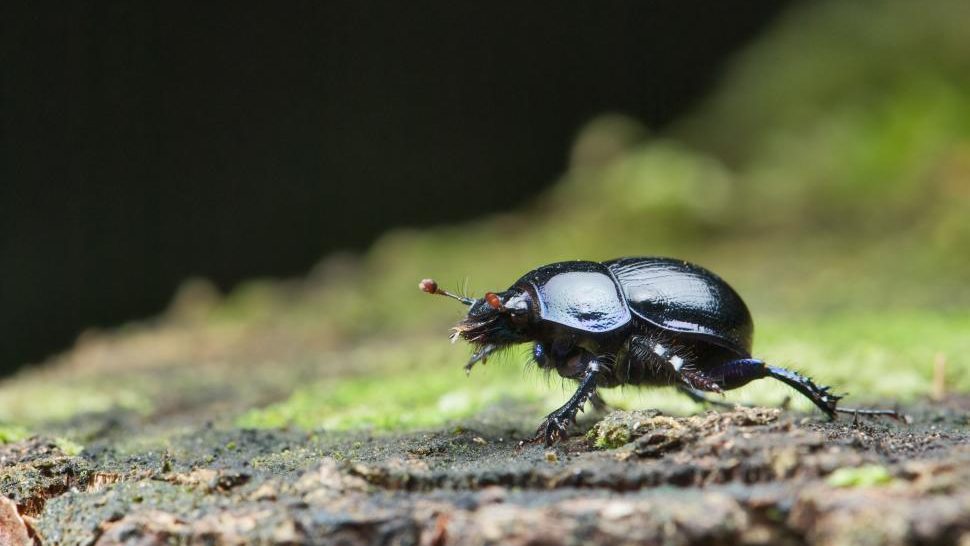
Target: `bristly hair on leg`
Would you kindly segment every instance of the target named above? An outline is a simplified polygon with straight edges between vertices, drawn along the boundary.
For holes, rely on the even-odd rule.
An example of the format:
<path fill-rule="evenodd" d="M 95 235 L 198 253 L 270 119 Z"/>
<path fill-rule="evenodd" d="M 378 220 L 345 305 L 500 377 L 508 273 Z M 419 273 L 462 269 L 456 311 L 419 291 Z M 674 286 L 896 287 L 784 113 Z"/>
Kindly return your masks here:
<path fill-rule="evenodd" d="M 543 371 L 538 365 L 534 359 L 532 350 L 527 346 L 514 346 L 518 348 L 518 351 L 515 357 L 517 362 L 521 362 L 523 375 L 532 374 Z M 509 346 L 509 351 L 513 350 L 513 346 Z"/>
<path fill-rule="evenodd" d="M 557 369 L 554 367 L 546 367 L 540 366 L 538 362 L 536 362 L 532 349 L 524 348 L 522 354 L 524 360 L 523 371 L 536 372 L 536 375 L 541 375 L 545 381 L 546 387 L 551 387 L 551 381 L 553 377 L 552 372 Z"/>
<path fill-rule="evenodd" d="M 601 371 L 604 375 L 609 376 L 614 375 L 615 368 L 617 364 L 617 354 L 600 354 L 595 357 L 595 361 L 600 365 Z"/>

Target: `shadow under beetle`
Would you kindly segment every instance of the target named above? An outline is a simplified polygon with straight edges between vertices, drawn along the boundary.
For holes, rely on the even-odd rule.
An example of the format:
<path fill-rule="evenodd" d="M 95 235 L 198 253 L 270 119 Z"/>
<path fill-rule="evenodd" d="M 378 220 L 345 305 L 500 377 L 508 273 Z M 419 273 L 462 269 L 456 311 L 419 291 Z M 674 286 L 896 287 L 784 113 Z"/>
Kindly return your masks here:
<path fill-rule="evenodd" d="M 534 439 L 544 439 L 548 445 L 567 436 L 567 428 L 587 401 L 605 408 L 595 389 L 627 385 L 675 386 L 696 401 L 716 403 L 705 397 L 704 392 L 719 393 L 742 386 L 756 379 L 770 377 L 784 382 L 808 398 L 833 420 L 837 412 L 898 417 L 896 411 L 837 408 L 840 397 L 795 371 L 769 365 L 752 357 L 753 322 L 745 303 L 729 285 L 714 273 L 686 261 L 659 257 L 628 257 L 605 262 L 573 261 L 549 264 L 527 273 L 506 290 L 476 299 L 459 296 L 440 289 L 430 278 L 419 283 L 424 292 L 449 296 L 471 307 L 466 316 L 453 330 L 453 339 L 463 338 L 477 347 L 464 369 L 468 370 L 502 347 L 534 341 L 533 358 L 538 366 L 580 383 L 574 395 L 561 407 L 547 416 Z"/>

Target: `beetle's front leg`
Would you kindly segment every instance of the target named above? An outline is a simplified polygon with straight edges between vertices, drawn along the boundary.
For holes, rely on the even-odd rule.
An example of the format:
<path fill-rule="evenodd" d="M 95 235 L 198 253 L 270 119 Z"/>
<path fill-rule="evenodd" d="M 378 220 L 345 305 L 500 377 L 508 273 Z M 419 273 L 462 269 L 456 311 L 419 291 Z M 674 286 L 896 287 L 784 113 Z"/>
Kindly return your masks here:
<path fill-rule="evenodd" d="M 534 440 L 544 439 L 547 446 L 551 445 L 558 439 L 564 441 L 567 437 L 567 429 L 570 423 L 575 423 L 577 413 L 587 401 L 591 399 L 595 393 L 597 378 L 602 369 L 601 364 L 594 357 L 590 356 L 579 386 L 573 395 L 565 404 L 555 411 L 549 414 L 537 430 Z"/>

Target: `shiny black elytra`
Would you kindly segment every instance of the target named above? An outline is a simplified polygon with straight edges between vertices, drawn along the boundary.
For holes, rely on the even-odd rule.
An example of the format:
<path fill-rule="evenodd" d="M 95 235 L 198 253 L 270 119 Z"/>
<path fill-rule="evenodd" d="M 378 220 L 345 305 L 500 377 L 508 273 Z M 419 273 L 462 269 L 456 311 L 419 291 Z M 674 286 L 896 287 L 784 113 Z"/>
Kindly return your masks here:
<path fill-rule="evenodd" d="M 575 261 L 548 264 L 526 274 L 504 292 L 490 293 L 476 300 L 444 292 L 429 278 L 419 285 L 426 292 L 446 295 L 470 306 L 467 316 L 454 328 L 454 334 L 477 346 L 466 371 L 499 349 L 516 343 L 534 342 L 533 358 L 539 366 L 580 382 L 576 393 L 561 407 L 547 416 L 537 432 L 536 439 L 544 438 L 547 444 L 566 437 L 566 430 L 587 400 L 600 407 L 605 405 L 595 389 L 623 385 L 650 385 L 675 386 L 697 402 L 713 402 L 702 393 L 727 391 L 768 376 L 792 386 L 833 419 L 836 412 L 897 417 L 894 411 L 836 408 L 840 398 L 796 372 L 766 364 L 752 357 L 753 322 L 745 303 L 729 285 L 714 273 L 686 261 L 659 257 L 628 257 L 605 262 Z"/>

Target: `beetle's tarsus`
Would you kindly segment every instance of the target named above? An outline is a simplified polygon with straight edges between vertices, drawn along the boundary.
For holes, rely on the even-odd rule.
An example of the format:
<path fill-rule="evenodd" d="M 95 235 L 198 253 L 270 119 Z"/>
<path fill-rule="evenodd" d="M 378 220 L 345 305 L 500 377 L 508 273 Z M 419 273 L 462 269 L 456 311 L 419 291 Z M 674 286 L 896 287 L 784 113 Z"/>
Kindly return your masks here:
<path fill-rule="evenodd" d="M 907 421 L 906 416 L 901 414 L 897 410 L 879 409 L 840 408 L 836 407 L 835 410 L 838 413 L 843 413 L 852 414 L 856 419 L 860 416 L 868 417 L 883 416 L 889 417 L 895 420 L 905 422 Z"/>
<path fill-rule="evenodd" d="M 574 416 L 567 415 L 564 411 L 569 411 L 564 407 L 548 415 L 543 422 L 538 428 L 533 441 L 538 441 L 543 440 L 547 447 L 552 445 L 557 441 L 565 441 L 568 437 L 568 427 L 569 421 L 575 422 Z"/>
<path fill-rule="evenodd" d="M 480 362 L 485 365 L 489 356 L 498 349 L 498 345 L 493 344 L 484 345 L 474 353 L 464 367 L 467 376 L 469 374 L 476 363 Z"/>
<path fill-rule="evenodd" d="M 567 428 L 561 421 L 559 416 L 557 416 L 558 411 L 549 415 L 546 419 L 539 427 L 536 434 L 531 441 L 536 442 L 544 440 L 546 446 L 552 446 L 557 440 L 557 436 L 559 440 L 565 441 L 568 437 Z"/>

